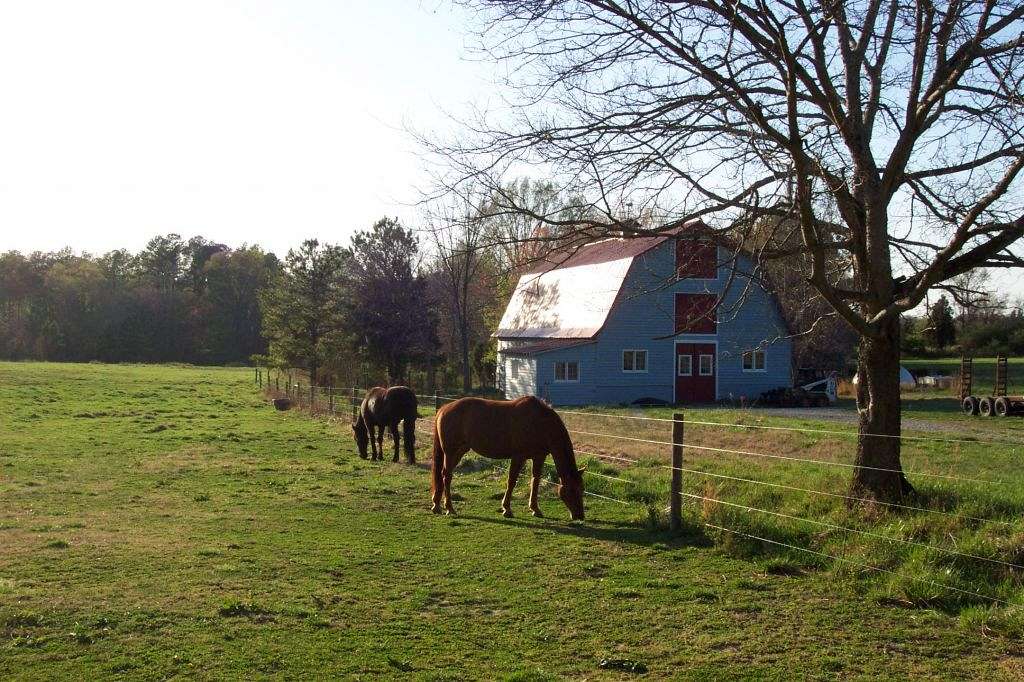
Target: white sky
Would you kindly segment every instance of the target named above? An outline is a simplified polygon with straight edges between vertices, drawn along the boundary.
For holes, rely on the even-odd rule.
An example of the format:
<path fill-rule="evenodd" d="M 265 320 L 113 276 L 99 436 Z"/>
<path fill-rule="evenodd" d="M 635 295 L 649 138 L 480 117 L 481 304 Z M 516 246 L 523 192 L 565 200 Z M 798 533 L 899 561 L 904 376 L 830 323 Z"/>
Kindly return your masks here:
<path fill-rule="evenodd" d="M 233 246 L 255 242 L 281 255 L 308 236 L 339 243 L 385 214 L 414 219 L 415 188 L 425 182 L 404 124 L 427 130 L 446 126 L 445 111 L 459 114 L 468 103 L 484 104 L 495 96 L 489 66 L 465 60 L 466 19 L 445 0 L 55 0 L 0 0 L 0 250 L 55 250 L 66 246 L 98 253 L 121 247 L 137 251 L 153 236 L 174 231 L 186 237 L 198 234 Z M 1017 273 L 997 273 L 995 283 L 1019 296 L 1024 288 Z"/>
<path fill-rule="evenodd" d="M 409 215 L 420 168 L 402 123 L 428 128 L 444 124 L 443 110 L 456 111 L 486 84 L 481 65 L 462 61 L 464 21 L 442 0 L 213 0 L 162 2 L 143 0 L 0 0 L 0 221 L 0 250 L 54 250 L 65 246 L 99 253 L 119 246 L 137 250 L 152 236 L 169 232 L 203 236 L 232 245 L 256 242 L 281 254 L 307 236 L 338 242 L 384 215 Z"/>

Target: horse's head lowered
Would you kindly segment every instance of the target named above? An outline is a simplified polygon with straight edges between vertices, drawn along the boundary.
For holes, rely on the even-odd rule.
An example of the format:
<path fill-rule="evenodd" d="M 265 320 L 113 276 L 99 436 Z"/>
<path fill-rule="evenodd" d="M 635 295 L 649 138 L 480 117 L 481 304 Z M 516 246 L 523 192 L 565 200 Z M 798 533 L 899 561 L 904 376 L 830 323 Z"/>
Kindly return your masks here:
<path fill-rule="evenodd" d="M 582 478 L 585 467 L 584 468 L 567 474 L 560 478 L 561 484 L 557 486 L 557 492 L 559 497 L 568 508 L 572 520 L 584 521 L 583 488 L 583 480 Z"/>
<path fill-rule="evenodd" d="M 367 459 L 368 455 L 369 435 L 368 430 L 362 418 L 358 417 L 352 424 L 353 434 L 359 450 L 359 456 L 363 459 Z"/>

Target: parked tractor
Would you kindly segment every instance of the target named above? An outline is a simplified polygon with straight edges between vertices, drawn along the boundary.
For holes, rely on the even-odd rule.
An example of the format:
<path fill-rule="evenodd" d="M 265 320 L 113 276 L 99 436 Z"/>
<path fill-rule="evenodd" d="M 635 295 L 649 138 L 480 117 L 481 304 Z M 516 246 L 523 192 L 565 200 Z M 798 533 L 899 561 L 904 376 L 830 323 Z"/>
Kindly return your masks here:
<path fill-rule="evenodd" d="M 987 396 L 977 396 L 972 394 L 973 376 L 973 359 L 962 355 L 960 373 L 960 399 L 963 412 L 968 415 L 1001 416 L 1020 415 L 1024 414 L 1024 395 L 1007 395 L 1007 381 L 1008 369 L 1006 356 L 998 355 L 996 362 L 996 377 L 993 395 Z"/>
<path fill-rule="evenodd" d="M 793 388 L 777 388 L 762 393 L 758 400 L 758 404 L 763 406 L 784 407 L 826 407 L 837 401 L 837 385 L 836 374 L 832 373 L 828 377 Z"/>

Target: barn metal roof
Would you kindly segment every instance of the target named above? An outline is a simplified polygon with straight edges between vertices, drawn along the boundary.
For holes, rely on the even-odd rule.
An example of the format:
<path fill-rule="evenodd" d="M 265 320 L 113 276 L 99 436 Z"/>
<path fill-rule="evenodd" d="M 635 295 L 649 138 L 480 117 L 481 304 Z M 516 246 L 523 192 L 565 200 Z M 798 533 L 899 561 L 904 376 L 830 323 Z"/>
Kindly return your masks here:
<path fill-rule="evenodd" d="M 548 339 L 540 341 L 531 342 L 518 346 L 505 348 L 500 351 L 505 355 L 527 356 L 536 355 L 550 351 L 566 349 L 589 344 L 595 342 L 590 339 Z"/>
<path fill-rule="evenodd" d="M 501 339 L 531 338 L 536 339 L 588 339 L 597 335 L 603 327 L 613 307 L 634 259 L 664 242 L 684 227 L 661 235 L 646 237 L 604 239 L 568 253 L 563 252 L 550 255 L 530 272 L 521 276 L 494 336 Z"/>

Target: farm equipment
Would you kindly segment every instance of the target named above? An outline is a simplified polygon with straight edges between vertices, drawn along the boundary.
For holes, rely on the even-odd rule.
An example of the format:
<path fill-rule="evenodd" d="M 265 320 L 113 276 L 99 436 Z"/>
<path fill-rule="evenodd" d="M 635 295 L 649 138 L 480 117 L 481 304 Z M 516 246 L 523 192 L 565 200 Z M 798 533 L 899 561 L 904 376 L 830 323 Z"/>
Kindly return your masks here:
<path fill-rule="evenodd" d="M 962 355 L 960 374 L 960 399 L 963 412 L 969 415 L 981 415 L 987 417 L 995 415 L 1000 416 L 1020 415 L 1024 414 L 1024 395 L 1007 396 L 1007 381 L 1008 369 L 1006 356 L 998 355 L 996 361 L 996 375 L 993 395 L 980 397 L 972 394 L 973 376 L 973 359 Z"/>
<path fill-rule="evenodd" d="M 826 407 L 835 402 L 837 398 L 837 386 L 835 372 L 828 377 L 793 388 L 777 388 L 762 393 L 757 402 L 761 405 L 784 407 Z"/>

